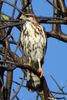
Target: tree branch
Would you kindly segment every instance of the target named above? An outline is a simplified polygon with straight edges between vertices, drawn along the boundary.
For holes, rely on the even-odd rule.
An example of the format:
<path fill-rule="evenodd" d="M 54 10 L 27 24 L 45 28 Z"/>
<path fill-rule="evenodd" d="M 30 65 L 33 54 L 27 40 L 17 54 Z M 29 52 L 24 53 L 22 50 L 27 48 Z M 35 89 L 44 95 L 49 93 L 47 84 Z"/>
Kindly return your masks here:
<path fill-rule="evenodd" d="M 14 99 L 18 94 L 21 88 L 24 81 L 24 78 L 23 78 L 20 85 L 19 86 L 11 98 L 11 100 L 15 100 Z M 23 77 L 24 77 L 24 76 L 23 75 Z"/>
<path fill-rule="evenodd" d="M 67 34 L 64 34 L 61 29 L 61 25 L 59 24 L 52 24 L 52 31 L 51 32 L 47 32 L 48 36 L 48 37 L 52 37 L 62 41 L 65 42 L 67 42 Z M 54 8 L 54 16 L 52 16 L 57 18 L 58 16 L 60 19 L 60 15 L 57 14 L 59 13 L 57 9 Z M 58 2 L 57 0 L 54 0 L 54 5 L 58 8 L 59 7 Z"/>

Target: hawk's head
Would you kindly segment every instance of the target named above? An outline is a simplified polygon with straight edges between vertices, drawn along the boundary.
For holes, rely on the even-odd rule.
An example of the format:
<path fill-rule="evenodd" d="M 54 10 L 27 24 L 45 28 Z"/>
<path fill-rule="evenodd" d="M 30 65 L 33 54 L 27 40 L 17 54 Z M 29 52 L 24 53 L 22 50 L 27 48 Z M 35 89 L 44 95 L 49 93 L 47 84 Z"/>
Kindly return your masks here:
<path fill-rule="evenodd" d="M 20 19 L 24 20 L 22 21 L 28 21 L 26 20 L 33 22 L 33 23 L 37 23 L 35 16 L 32 14 L 23 14 L 25 15 L 21 15 Z"/>

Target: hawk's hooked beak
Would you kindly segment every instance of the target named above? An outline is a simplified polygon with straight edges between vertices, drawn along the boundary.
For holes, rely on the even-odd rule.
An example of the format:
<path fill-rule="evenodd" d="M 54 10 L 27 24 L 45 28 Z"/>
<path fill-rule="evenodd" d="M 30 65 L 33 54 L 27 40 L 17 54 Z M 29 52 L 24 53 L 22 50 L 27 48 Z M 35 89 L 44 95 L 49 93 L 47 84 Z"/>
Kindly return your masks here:
<path fill-rule="evenodd" d="M 21 14 L 20 19 L 25 20 L 26 18 L 26 16 L 22 15 Z"/>

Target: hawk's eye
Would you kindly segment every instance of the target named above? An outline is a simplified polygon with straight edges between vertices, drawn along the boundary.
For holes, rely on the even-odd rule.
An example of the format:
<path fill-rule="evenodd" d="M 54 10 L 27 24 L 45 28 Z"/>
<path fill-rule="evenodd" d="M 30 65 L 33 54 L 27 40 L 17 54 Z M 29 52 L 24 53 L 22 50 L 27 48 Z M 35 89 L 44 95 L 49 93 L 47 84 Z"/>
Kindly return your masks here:
<path fill-rule="evenodd" d="M 26 15 L 26 17 L 29 17 L 29 15 Z"/>
<path fill-rule="evenodd" d="M 25 14 L 26 17 L 29 17 L 29 14 Z"/>

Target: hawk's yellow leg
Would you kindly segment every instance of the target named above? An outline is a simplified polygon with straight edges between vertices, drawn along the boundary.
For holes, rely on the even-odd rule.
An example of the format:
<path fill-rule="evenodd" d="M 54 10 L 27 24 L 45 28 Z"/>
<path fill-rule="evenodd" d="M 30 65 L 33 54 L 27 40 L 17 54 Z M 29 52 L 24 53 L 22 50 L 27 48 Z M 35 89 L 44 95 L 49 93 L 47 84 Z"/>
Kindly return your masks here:
<path fill-rule="evenodd" d="M 40 61 L 40 59 L 38 59 L 39 70 L 38 68 L 38 70 L 40 74 L 40 78 L 44 76 L 42 68 Z"/>

